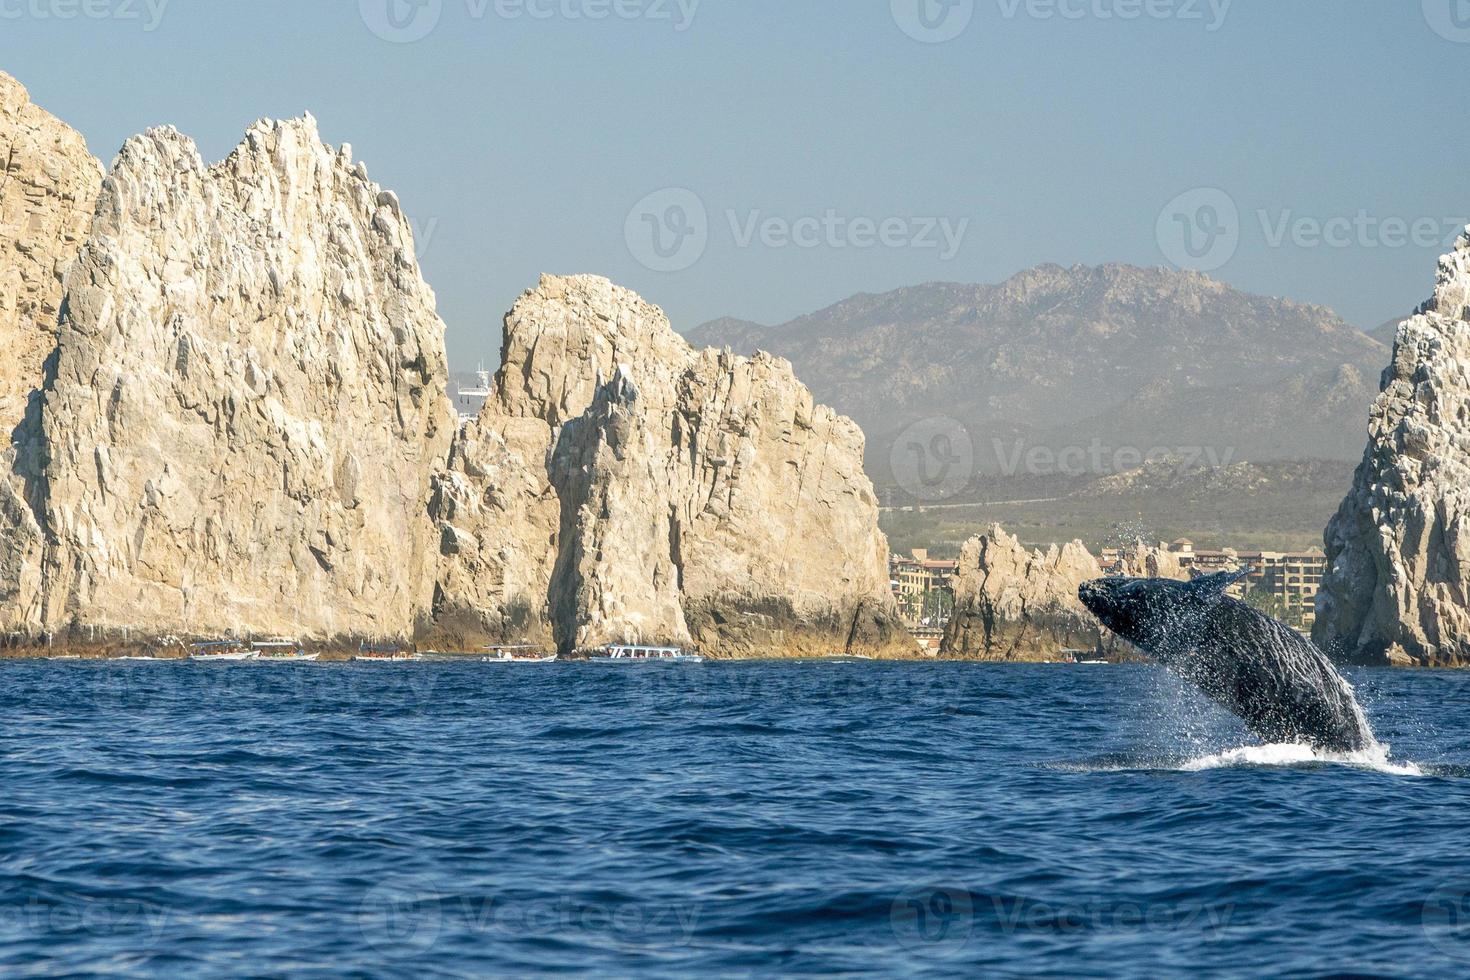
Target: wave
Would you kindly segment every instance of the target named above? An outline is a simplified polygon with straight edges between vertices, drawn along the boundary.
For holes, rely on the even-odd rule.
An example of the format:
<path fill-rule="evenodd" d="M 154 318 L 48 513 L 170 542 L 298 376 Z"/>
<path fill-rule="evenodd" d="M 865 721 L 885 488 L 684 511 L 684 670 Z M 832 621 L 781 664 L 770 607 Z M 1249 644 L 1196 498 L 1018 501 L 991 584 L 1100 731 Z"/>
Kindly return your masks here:
<path fill-rule="evenodd" d="M 1180 767 L 1181 771 L 1197 772 L 1220 768 L 1241 767 L 1295 767 L 1317 765 L 1343 765 L 1397 776 L 1425 776 L 1425 770 L 1413 762 L 1398 762 L 1390 760 L 1388 746 L 1376 742 L 1357 752 L 1326 752 L 1301 743 L 1285 743 L 1245 746 L 1189 760 Z"/>
<path fill-rule="evenodd" d="M 1199 755 L 1145 754 L 1113 753 L 1081 761 L 1054 764 L 1053 768 L 1077 772 L 1183 772 L 1194 773 L 1226 768 L 1307 768 L 1338 766 L 1367 770 L 1388 775 L 1413 777 L 1450 774 L 1445 767 L 1429 767 L 1410 762 L 1390 760 L 1388 746 L 1375 742 L 1372 746 L 1356 752 L 1345 753 L 1324 751 L 1302 743 L 1286 743 L 1247 745 Z"/>

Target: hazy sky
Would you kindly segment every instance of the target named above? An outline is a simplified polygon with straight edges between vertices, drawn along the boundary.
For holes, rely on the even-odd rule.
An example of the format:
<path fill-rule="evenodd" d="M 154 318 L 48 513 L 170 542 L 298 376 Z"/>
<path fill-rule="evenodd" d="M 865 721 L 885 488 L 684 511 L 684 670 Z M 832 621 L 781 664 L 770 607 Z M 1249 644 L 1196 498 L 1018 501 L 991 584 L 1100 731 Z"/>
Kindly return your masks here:
<path fill-rule="evenodd" d="M 1470 0 L 464 0 L 0 0 L 0 65 L 27 84 L 35 100 L 79 129 L 106 164 L 129 134 L 167 122 L 196 137 L 208 160 L 223 158 L 254 118 L 314 112 L 330 142 L 350 141 L 374 178 L 397 191 L 419 232 L 421 260 L 438 295 L 456 367 L 496 357 L 501 314 L 543 271 L 602 273 L 663 305 L 681 330 L 722 314 L 776 323 L 855 294 L 934 280 L 997 281 L 1035 263 L 1198 263 L 1239 288 L 1329 305 L 1364 327 L 1405 313 L 1429 293 L 1444 241 L 1470 218 L 1470 131 L 1463 104 L 1470 45 Z"/>

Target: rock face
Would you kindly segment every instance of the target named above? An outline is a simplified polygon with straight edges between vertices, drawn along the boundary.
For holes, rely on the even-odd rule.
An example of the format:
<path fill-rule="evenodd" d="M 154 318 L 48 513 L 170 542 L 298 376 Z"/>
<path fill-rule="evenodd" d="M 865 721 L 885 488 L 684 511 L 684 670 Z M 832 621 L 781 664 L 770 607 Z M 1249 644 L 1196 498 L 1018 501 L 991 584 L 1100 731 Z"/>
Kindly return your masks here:
<path fill-rule="evenodd" d="M 1178 556 L 1163 545 L 1149 545 L 1141 539 L 1137 539 L 1120 550 L 1119 558 L 1120 566 L 1114 573 L 1124 577 L 1143 578 L 1158 578 L 1178 580 L 1187 580 L 1191 577 L 1181 564 Z"/>
<path fill-rule="evenodd" d="M 55 347 L 63 277 L 87 236 L 104 172 L 78 133 L 30 102 L 27 91 L 12 77 L 0 71 L 0 426 L 7 439 L 24 414 L 28 394 L 41 385 L 43 362 Z"/>
<path fill-rule="evenodd" d="M 445 392 L 444 328 L 416 262 L 410 228 L 395 197 L 368 180 L 365 167 L 323 144 L 310 116 L 285 123 L 258 122 L 227 161 L 205 168 L 192 141 L 165 127 L 128 140 L 103 186 L 90 239 L 67 275 L 56 357 L 39 407 L 25 422 L 14 491 L 0 509 L 14 518 L 4 563 L 12 628 L 90 636 L 124 633 L 287 633 L 315 639 L 409 635 L 428 617 L 441 538 L 427 511 L 431 480 L 447 458 L 455 420 Z M 37 540 L 42 541 L 38 580 L 27 578 Z"/>
<path fill-rule="evenodd" d="M 1440 262 L 1435 295 L 1399 327 L 1391 365 L 1383 375 L 1381 393 L 1370 412 L 1368 444 L 1350 491 L 1325 532 L 1329 568 L 1319 593 L 1314 639 L 1334 656 L 1353 662 L 1444 665 L 1470 662 L 1470 367 L 1470 234 L 1470 230 Z"/>
<path fill-rule="evenodd" d="M 888 592 L 885 541 L 877 528 L 877 503 L 861 467 L 863 436 L 852 422 L 814 404 L 787 362 L 763 355 L 748 359 L 716 351 L 696 352 L 672 330 L 661 310 L 602 278 L 547 276 L 506 317 L 502 364 L 492 396 L 478 420 L 462 432 L 458 442 L 515 427 L 535 429 L 518 459 L 543 466 L 514 493 L 494 492 L 488 467 L 450 466 L 456 493 L 436 493 L 437 502 L 470 501 L 476 506 L 435 507 L 447 548 L 436 604 L 493 639 L 514 643 L 548 629 L 567 653 L 612 642 L 695 644 L 714 657 L 849 652 L 912 655 L 916 649 L 898 625 Z M 551 542 L 550 563 L 522 562 L 513 588 L 485 591 L 471 555 L 526 553 L 507 542 L 517 532 Z M 500 612 L 522 596 L 532 612 L 523 638 L 519 619 Z M 496 509 L 527 515 L 514 532 L 500 519 Z"/>
<path fill-rule="evenodd" d="M 1103 576 L 1097 562 L 1079 540 L 1043 551 L 1028 550 L 996 524 L 985 533 L 969 540 L 962 549 L 956 583 L 955 611 L 947 627 L 940 654 L 941 658 L 1004 661 L 1040 661 L 1053 659 L 1067 650 L 1102 651 L 1110 641 L 1077 596 L 1079 585 Z"/>

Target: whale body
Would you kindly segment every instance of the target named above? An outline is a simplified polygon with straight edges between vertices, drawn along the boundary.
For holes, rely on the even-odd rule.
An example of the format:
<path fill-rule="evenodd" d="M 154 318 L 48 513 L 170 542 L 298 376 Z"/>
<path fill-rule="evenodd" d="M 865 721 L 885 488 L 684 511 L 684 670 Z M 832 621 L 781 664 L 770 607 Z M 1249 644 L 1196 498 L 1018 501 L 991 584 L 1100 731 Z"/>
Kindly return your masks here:
<path fill-rule="evenodd" d="M 1320 649 L 1286 625 L 1225 594 L 1225 589 L 1248 573 L 1210 575 L 1190 582 L 1156 579 L 1107 578 L 1085 583 L 1079 589 L 1079 598 L 1105 627 L 1127 640 L 1242 719 L 1250 730 L 1266 743 L 1305 743 L 1326 751 L 1357 752 L 1376 742 L 1350 686 Z"/>

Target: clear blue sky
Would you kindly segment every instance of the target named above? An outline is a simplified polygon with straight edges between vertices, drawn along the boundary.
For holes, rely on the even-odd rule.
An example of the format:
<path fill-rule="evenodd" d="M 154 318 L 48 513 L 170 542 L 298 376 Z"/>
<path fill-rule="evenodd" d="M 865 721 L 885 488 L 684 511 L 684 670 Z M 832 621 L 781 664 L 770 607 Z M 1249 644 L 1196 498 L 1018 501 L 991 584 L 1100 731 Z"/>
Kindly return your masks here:
<path fill-rule="evenodd" d="M 383 0 L 167 0 L 135 0 L 0 0 L 0 65 L 26 83 L 36 100 L 82 131 L 105 164 L 130 133 L 167 122 L 196 137 L 207 159 L 224 157 L 254 118 L 314 112 L 331 142 L 350 141 L 375 178 L 398 192 L 421 233 L 422 264 L 438 294 L 456 367 L 495 358 L 502 312 L 542 271 L 603 273 L 663 305 L 681 330 L 722 314 L 776 323 L 854 294 L 933 280 L 997 281 L 1038 262 L 1168 264 L 1166 204 L 1193 188 L 1222 188 L 1240 213 L 1233 254 L 1211 274 L 1248 290 L 1326 304 L 1365 327 L 1406 312 L 1430 291 L 1440 238 L 1470 218 L 1470 131 L 1462 104 L 1470 49 L 1470 2 L 1444 0 L 1234 0 L 1221 21 L 1210 0 L 959 0 L 953 11 L 929 0 L 927 23 L 913 0 L 701 0 L 687 23 L 677 0 L 396 0 L 399 21 L 386 20 Z M 708 214 L 704 251 L 673 255 L 674 272 L 636 242 L 643 213 L 681 228 L 694 218 L 665 193 L 628 220 L 636 202 L 666 188 L 687 188 Z M 1310 228 L 1272 243 L 1285 216 L 1358 223 L 1334 246 L 1317 242 Z M 927 218 L 969 223 L 956 252 L 912 246 Z M 1430 221 L 1435 232 L 1405 245 L 1387 219 Z M 781 233 L 809 234 L 829 211 L 844 224 L 797 247 Z M 851 219 L 896 220 L 885 245 Z M 1212 198 L 1185 198 L 1185 213 L 1213 220 Z M 396 22 L 406 34 L 434 25 L 420 41 L 390 43 Z M 943 44 L 916 40 L 958 28 L 965 30 Z"/>

